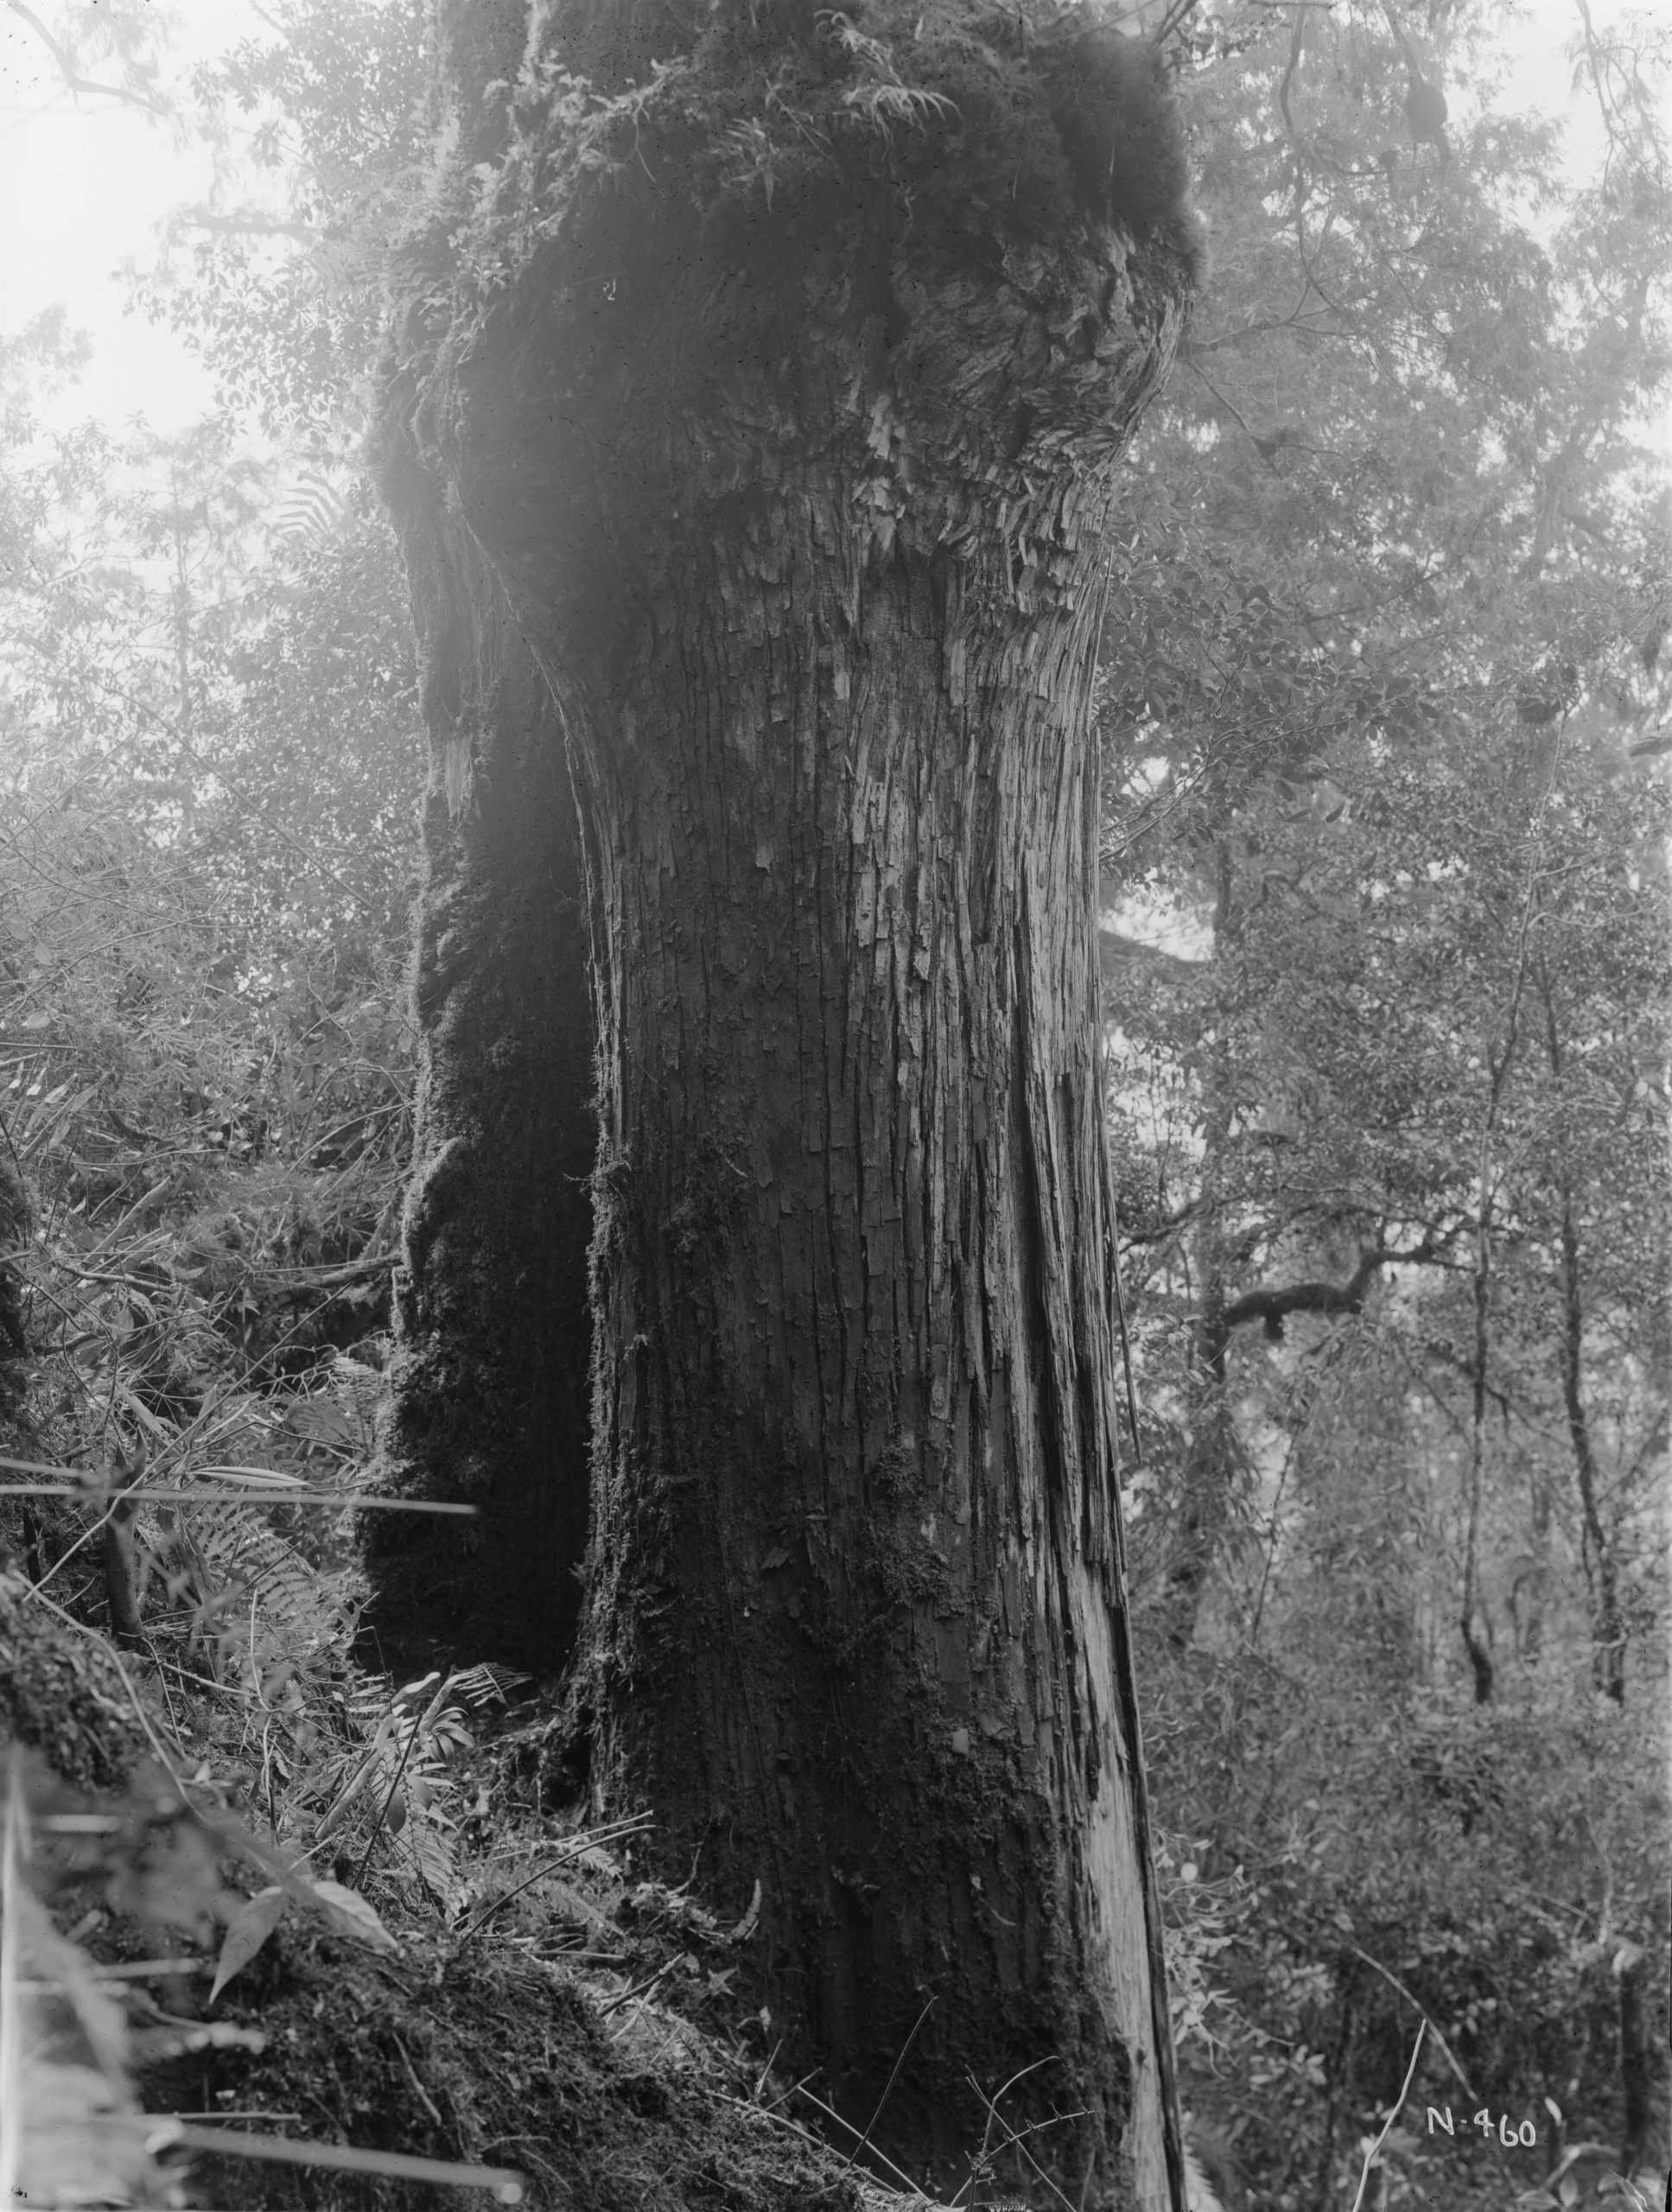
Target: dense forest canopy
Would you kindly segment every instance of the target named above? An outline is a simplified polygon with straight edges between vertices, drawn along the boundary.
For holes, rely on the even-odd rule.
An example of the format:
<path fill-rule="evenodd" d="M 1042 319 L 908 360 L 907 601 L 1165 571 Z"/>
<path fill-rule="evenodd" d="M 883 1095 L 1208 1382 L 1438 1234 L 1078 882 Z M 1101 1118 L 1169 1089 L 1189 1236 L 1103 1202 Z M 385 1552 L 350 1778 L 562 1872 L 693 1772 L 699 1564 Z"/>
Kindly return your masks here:
<path fill-rule="evenodd" d="M 1116 1421 L 1127 1589 L 1191 2188 L 1270 2210 L 1643 2202 L 1671 2164 L 1667 1961 L 1668 32 L 1652 11 L 1522 11 L 1484 0 L 1172 10 L 1165 41 L 1203 232 L 1170 186 L 1133 232 L 1133 289 L 1177 343 L 1109 474 L 1079 728 L 1101 770 L 1094 851 L 1071 860 L 1093 905 L 1114 1238 L 1101 1372 Z M 555 2202 L 849 2202 L 815 2152 L 737 2113 L 773 2106 L 847 2154 L 843 2064 L 884 2118 L 874 2140 L 910 2170 L 911 2068 L 963 2047 L 914 2002 L 796 2090 L 771 2071 L 797 2026 L 765 1989 L 761 1904 L 706 1841 L 683 1891 L 633 1805 L 592 1800 L 557 1672 L 588 1630 L 571 1570 L 584 1542 L 594 1023 L 578 848 L 538 1009 L 550 1120 L 503 1141 L 499 1196 L 558 1160 L 545 1310 L 566 1318 L 508 1339 L 490 1303 L 477 1339 L 426 1254 L 447 918 L 438 886 L 473 897 L 472 840 L 510 760 L 438 739 L 423 552 L 369 448 L 391 382 L 455 346 L 462 422 L 475 340 L 563 245 L 563 198 L 626 150 L 645 164 L 626 226 L 673 220 L 652 194 L 679 133 L 715 120 L 690 61 L 695 13 L 486 11 L 505 53 L 461 56 L 458 13 L 405 0 L 279 0 L 258 36 L 188 64 L 137 5 L 12 10 L 78 94 L 137 105 L 218 150 L 210 204 L 181 208 L 134 304 L 214 371 L 218 411 L 168 439 L 92 423 L 50 432 L 88 345 L 60 312 L 0 336 L 0 1101 L 6 1130 L 7 1292 L 0 1306 L 11 1497 L 0 1500 L 11 1738 L 42 1748 L 54 1789 L 110 1791 L 142 1751 L 178 1777 L 166 1820 L 97 1861 L 39 1845 L 40 1974 L 76 1983 L 89 2070 L 69 2130 L 95 2180 L 153 2202 L 169 2184 L 136 2154 L 88 2148 L 99 2081 L 157 2111 L 303 2111 L 295 2133 L 481 2166 L 516 2164 Z M 702 187 L 725 253 L 786 237 L 798 282 L 824 251 L 811 215 L 837 173 L 916 211 L 883 237 L 863 379 L 944 310 L 933 257 L 969 245 L 970 285 L 1062 180 L 943 188 L 980 80 L 1019 98 L 1079 19 L 948 32 L 879 7 L 740 14 L 734 79 Z M 967 2184 L 945 2200 L 1054 2201 L 1058 2088 L 1005 2102 L 1000 2037 L 972 2063 Z M 469 650 L 482 682 L 466 703 L 549 734 L 555 652 L 510 596 Z M 152 1959 L 162 1946 L 219 1956 L 226 1993 L 123 2014 L 76 1964 Z M 372 2203 L 407 2184 L 219 2161 L 204 2202 Z M 877 491 L 869 560 L 906 562 L 922 487 L 888 478 L 915 417 L 872 417 Z M 622 2048 L 562 2077 L 505 2015 L 599 2007 Z M 939 1572 L 897 1458 L 876 1506 L 896 1586 Z M 358 1964 L 396 1943 L 454 1993 L 456 2052 L 415 1995 Z M 289 1487 L 326 1499 L 124 1506 L 111 1485 Z M 1563 111 L 1522 105 L 1516 65 L 1534 41 L 1561 45 Z M 380 1487 L 488 1510 L 444 1516 L 332 1510 Z M 992 1753 L 982 1716 L 946 1739 L 948 1773 Z M 566 2094 L 599 2152 L 551 2150 Z M 678 1249 L 700 1257 L 721 1216 L 693 1208 Z M 509 1421 L 483 1377 L 508 1375 L 533 1413 Z M 496 1524 L 506 1466 L 537 1470 Z M 488 96 L 459 110 L 447 90 L 474 69 Z M 6 1916 L 21 1925 L 22 1860 L 8 1858 Z"/>

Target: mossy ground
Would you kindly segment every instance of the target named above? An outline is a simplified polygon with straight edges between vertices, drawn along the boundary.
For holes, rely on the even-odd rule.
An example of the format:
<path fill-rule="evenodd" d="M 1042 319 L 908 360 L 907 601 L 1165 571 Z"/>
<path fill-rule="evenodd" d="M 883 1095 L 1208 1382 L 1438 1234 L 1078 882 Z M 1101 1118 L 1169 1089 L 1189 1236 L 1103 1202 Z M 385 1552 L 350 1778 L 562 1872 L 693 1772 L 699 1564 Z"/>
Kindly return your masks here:
<path fill-rule="evenodd" d="M 0 1620 L 12 1656 L 0 1736 L 35 1747 L 11 1767 L 39 1831 L 29 1878 L 88 1967 L 121 1969 L 104 1987 L 119 2018 L 126 2064 L 105 2053 L 110 2088 L 147 2112 L 296 2142 L 518 2171 L 536 2212 L 866 2212 L 903 2202 L 815 2138 L 816 2110 L 770 2069 L 769 2026 L 733 1995 L 733 1970 L 753 1924 L 726 1929 L 686 1890 L 636 1878 L 631 1835 L 595 1843 L 569 1818 L 532 1806 L 529 1783 L 550 1728 L 549 1700 L 537 1695 L 468 1758 L 470 1804 L 458 1849 L 470 1893 L 448 1920 L 412 1884 L 391 1878 L 387 1839 L 370 1874 L 339 1861 L 338 1875 L 358 1882 L 395 1942 L 386 1952 L 348 1939 L 295 1907 L 215 1999 L 208 1993 L 223 1922 L 252 1881 L 250 1862 L 217 1855 L 216 1838 L 234 1833 L 226 1813 L 197 1821 L 143 1751 L 131 1693 L 145 1699 L 149 1669 L 137 1655 L 118 1664 L 103 1641 L 13 1602 Z M 172 2173 L 181 2202 L 229 2212 L 263 2206 L 359 2212 L 484 2200 L 437 2182 L 195 2152 Z M 191 1958 L 191 1972 L 135 1973 L 139 1962 Z"/>
<path fill-rule="evenodd" d="M 566 1971 L 523 1952 L 515 1937 L 464 1939 L 442 1932 L 405 1939 L 399 1960 L 385 1960 L 328 1935 L 285 1928 L 213 2009 L 216 2017 L 261 2030 L 266 2047 L 188 2053 L 149 2069 L 141 2079 L 149 2110 L 299 2114 L 297 2121 L 250 2120 L 250 2127 L 443 2159 L 518 2168 L 528 2178 L 527 2205 L 567 2212 L 861 2212 L 869 2191 L 831 2154 L 761 2108 L 718 2052 L 704 2063 L 674 2021 L 655 2024 L 605 2017 Z M 211 2156 L 193 2160 L 190 2192 L 197 2203 L 220 2207 L 301 2206 L 329 2212 L 458 2203 L 459 2191 L 425 2183 L 302 2169 Z"/>

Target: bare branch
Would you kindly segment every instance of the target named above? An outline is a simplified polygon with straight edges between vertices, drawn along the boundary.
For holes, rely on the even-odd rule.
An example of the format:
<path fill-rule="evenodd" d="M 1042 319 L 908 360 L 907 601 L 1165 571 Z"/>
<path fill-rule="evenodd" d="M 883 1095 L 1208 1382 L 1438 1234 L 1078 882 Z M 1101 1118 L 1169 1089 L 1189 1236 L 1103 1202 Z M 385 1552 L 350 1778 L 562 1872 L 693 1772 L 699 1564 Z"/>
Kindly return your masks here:
<path fill-rule="evenodd" d="M 8 8 L 34 31 L 55 60 L 67 88 L 73 92 L 109 97 L 124 104 L 137 106 L 160 119 L 171 119 L 169 108 L 137 88 L 102 83 L 83 77 L 77 67 L 73 54 L 53 35 L 24 0 L 5 0 Z"/>

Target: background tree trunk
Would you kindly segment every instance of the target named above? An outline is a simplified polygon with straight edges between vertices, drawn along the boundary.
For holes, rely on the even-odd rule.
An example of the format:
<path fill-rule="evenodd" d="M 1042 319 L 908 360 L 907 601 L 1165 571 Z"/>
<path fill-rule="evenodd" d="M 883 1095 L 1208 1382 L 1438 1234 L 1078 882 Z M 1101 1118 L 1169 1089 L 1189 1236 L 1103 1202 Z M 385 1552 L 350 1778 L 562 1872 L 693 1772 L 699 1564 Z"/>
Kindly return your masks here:
<path fill-rule="evenodd" d="M 919 2171 L 957 2171 L 1008 2078 L 1005 2126 L 1064 2114 L 1027 2148 L 1074 2202 L 1159 2207 L 1182 2186 L 1122 1582 L 1109 1277 L 1113 1234 L 1096 1058 L 1097 797 L 1088 721 L 1113 470 L 1178 340 L 1189 265 L 1168 229 L 1143 244 L 1074 201 L 1081 169 L 1100 180 L 1135 62 L 1090 41 L 975 54 L 976 22 L 919 27 L 912 67 L 962 124 L 904 161 L 889 130 L 857 136 L 848 168 L 704 198 L 703 94 L 676 75 L 633 108 L 620 156 L 478 311 L 461 283 L 449 327 L 411 345 L 385 394 L 385 486 L 405 534 L 431 676 L 430 729 L 463 798 L 470 748 L 480 763 L 455 863 L 431 867 L 427 1146 L 408 1242 L 442 1365 L 454 1298 L 481 1336 L 544 1326 L 537 1299 L 428 1240 L 429 1220 L 508 1219 L 518 1167 L 500 1133 L 525 1125 L 545 1063 L 534 975 L 540 837 L 556 836 L 554 757 L 472 715 L 466 677 L 507 593 L 549 681 L 575 774 L 590 893 L 601 1128 L 593 1254 L 594 1535 L 575 1699 L 591 1729 L 599 1799 L 655 1808 L 664 1863 L 741 1912 L 760 1888 L 760 1994 L 844 2114 L 866 2127 L 909 2044 L 873 2139 Z M 551 58 L 615 81 L 608 34 L 577 18 Z M 967 125 L 995 73 L 1023 113 Z M 1042 221 L 1036 158 L 1063 205 Z"/>
<path fill-rule="evenodd" d="M 1230 1513 L 1237 1472 L 1237 1440 L 1229 1382 L 1230 1324 L 1226 1318 L 1230 1256 L 1225 1193 L 1236 1104 L 1230 1033 L 1237 1015 L 1234 981 L 1204 1009 L 1212 1027 L 1202 1048 L 1202 1141 L 1198 1220 L 1190 1245 L 1194 1306 L 1190 1434 L 1178 1511 L 1178 1528 L 1162 1599 L 1162 1630 L 1175 1653 L 1190 1649 L 1209 1590 L 1214 1562 Z M 1230 846 L 1221 838 L 1215 854 L 1214 953 L 1232 971 L 1239 924 Z"/>

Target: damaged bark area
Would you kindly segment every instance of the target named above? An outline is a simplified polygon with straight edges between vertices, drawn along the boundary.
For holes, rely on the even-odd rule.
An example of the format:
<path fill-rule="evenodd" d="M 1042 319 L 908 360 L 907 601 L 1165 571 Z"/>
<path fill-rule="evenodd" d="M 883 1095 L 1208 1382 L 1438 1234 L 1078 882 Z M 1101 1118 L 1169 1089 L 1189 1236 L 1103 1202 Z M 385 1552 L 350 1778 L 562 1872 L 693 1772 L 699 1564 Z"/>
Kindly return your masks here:
<path fill-rule="evenodd" d="M 1098 29 L 1038 28 L 946 1 L 931 11 L 702 10 L 702 25 L 601 9 L 537 9 L 499 169 L 413 270 L 381 424 L 385 488 L 408 547 L 440 773 L 425 925 L 425 1153 L 408 1216 L 407 1344 L 440 1375 L 456 1330 L 527 1344 L 549 1326 L 537 1274 L 518 1287 L 482 1263 L 509 1230 L 547 1077 L 539 844 L 556 836 L 564 751 L 579 804 L 590 931 L 600 1133 L 591 1262 L 593 1525 L 587 1607 L 570 1687 L 601 1803 L 653 1808 L 665 1864 L 741 1914 L 760 1886 L 759 2000 L 848 2119 L 873 2141 L 920 2177 L 963 2175 L 1006 2082 L 1001 2120 L 1074 2203 L 1154 2207 L 1183 2199 L 1121 1561 L 1109 1266 L 1114 1230 L 1100 1117 L 1095 923 L 1098 808 L 1090 722 L 1113 470 L 1177 343 L 1198 258 L 1176 122 L 1156 58 Z M 518 631 L 545 678 L 548 708 L 511 713 L 481 673 Z M 423 1484 L 469 1439 L 438 1418 Z M 456 113 L 480 114 L 483 86 L 459 81 Z"/>

